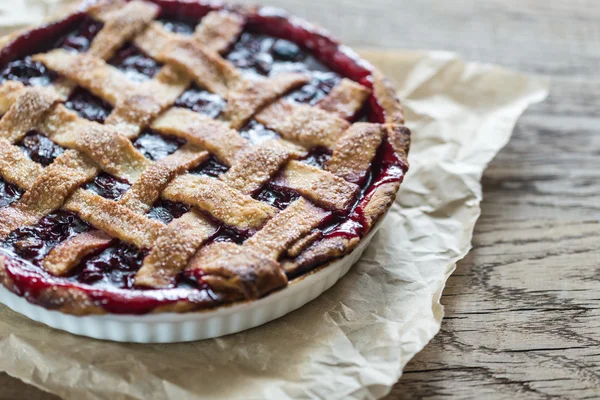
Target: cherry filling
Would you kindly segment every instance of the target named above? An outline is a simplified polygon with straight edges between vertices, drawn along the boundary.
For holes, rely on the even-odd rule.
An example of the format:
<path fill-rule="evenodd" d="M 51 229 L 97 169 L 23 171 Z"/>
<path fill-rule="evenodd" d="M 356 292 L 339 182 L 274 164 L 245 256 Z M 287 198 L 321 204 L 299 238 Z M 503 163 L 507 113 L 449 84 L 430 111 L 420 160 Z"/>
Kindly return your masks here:
<path fill-rule="evenodd" d="M 300 197 L 298 193 L 290 189 L 285 188 L 277 186 L 272 183 L 268 183 L 253 197 L 256 199 L 268 203 L 268 204 L 281 210 L 283 210 Z"/>
<path fill-rule="evenodd" d="M 112 110 L 112 106 L 83 88 L 78 87 L 71 95 L 65 105 L 68 108 L 77 112 L 83 118 L 100 123 L 104 123 L 105 119 L 108 117 Z"/>
<path fill-rule="evenodd" d="M 283 72 L 300 72 L 311 75 L 311 82 L 287 95 L 288 99 L 298 103 L 315 104 L 329 93 L 341 80 L 340 75 L 332 72 L 315 58 L 293 42 L 260 34 L 247 32 L 242 34 L 239 40 L 233 47 L 227 56 L 228 60 L 239 69 L 246 73 L 265 76 L 273 76 Z"/>
<path fill-rule="evenodd" d="M 218 117 L 226 105 L 226 101 L 217 95 L 200 88 L 194 84 L 179 97 L 175 102 L 175 106 L 189 109 L 195 112 L 205 114 L 214 119 Z"/>
<path fill-rule="evenodd" d="M 59 156 L 64 153 L 64 149 L 45 136 L 36 131 L 31 131 L 17 144 L 30 159 L 45 166 L 49 165 Z"/>
<path fill-rule="evenodd" d="M 139 251 L 137 247 L 119 242 L 104 250 L 99 254 L 90 256 L 83 260 L 79 267 L 72 275 L 70 280 L 98 287 L 106 286 L 122 289 L 129 289 L 133 288 L 135 275 L 142 265 L 146 253 Z"/>
<path fill-rule="evenodd" d="M 129 79 L 136 82 L 143 82 L 154 77 L 158 72 L 162 66 L 158 62 L 142 53 L 138 48 L 131 44 L 127 44 L 122 48 L 121 48 L 113 58 L 108 63 L 112 65 L 124 72 Z"/>
<path fill-rule="evenodd" d="M 190 171 L 192 174 L 209 176 L 216 178 L 228 171 L 228 167 L 223 164 L 215 157 L 211 156 L 204 163 L 194 170 Z"/>
<path fill-rule="evenodd" d="M 43 259 L 54 246 L 80 233 L 88 231 L 91 228 L 73 213 L 61 210 L 50 214 L 41 219 L 38 223 L 32 226 L 23 227 L 13 231 L 1 245 L 5 249 L 39 266 Z"/>
<path fill-rule="evenodd" d="M 316 147 L 311 150 L 306 157 L 301 160 L 305 163 L 323 169 L 326 163 L 330 160 L 332 155 L 329 149 L 320 147 Z"/>
<path fill-rule="evenodd" d="M 251 120 L 239 131 L 241 136 L 249 140 L 251 143 L 256 145 L 264 142 L 270 140 L 282 137 L 276 132 L 267 128 L 267 127 L 255 120 Z"/>
<path fill-rule="evenodd" d="M 0 208 L 7 206 L 18 200 L 21 196 L 22 192 L 19 188 L 12 184 L 3 180 L 4 179 L 0 178 Z"/>
<path fill-rule="evenodd" d="M 30 56 L 26 56 L 20 59 L 12 60 L 5 65 L 1 70 L 0 75 L 0 84 L 9 80 L 18 81 L 29 86 L 44 86 L 48 85 L 57 78 L 57 74 L 47 69 L 43 64 L 33 61 Z M 83 52 L 88 50 L 93 39 L 103 26 L 102 24 L 88 17 L 84 17 L 77 27 L 63 34 L 53 43 L 49 41 L 49 45 L 41 46 L 37 43 L 34 47 L 38 52 L 56 48 L 62 48 L 70 51 Z M 3 51 L 7 53 L 20 53 L 20 49 L 8 47 Z M 31 33 L 46 36 L 42 31 L 37 30 Z M 47 30 L 54 31 L 55 26 L 49 26 Z M 43 37 L 47 41 L 49 37 Z M 18 39 L 15 43 L 19 43 Z"/>
<path fill-rule="evenodd" d="M 327 70 L 324 66 L 293 42 L 255 33 L 245 32 L 227 55 L 227 59 L 235 66 L 243 72 L 265 76 L 273 75 L 282 72 L 297 72 L 320 71 Z"/>
<path fill-rule="evenodd" d="M 96 21 L 89 17 L 85 17 L 80 26 L 73 31 L 69 33 L 59 40 L 54 47 L 57 48 L 61 48 L 72 51 L 79 52 L 85 52 L 89 49 L 94 38 L 104 25 L 100 22 Z"/>
<path fill-rule="evenodd" d="M 148 217 L 154 219 L 158 220 L 168 225 L 172 220 L 180 217 L 189 211 L 190 207 L 183 203 L 172 202 L 164 199 L 160 199 L 147 214 Z"/>
<path fill-rule="evenodd" d="M 365 218 L 364 209 L 377 189 L 388 183 L 402 182 L 407 166 L 397 157 L 396 153 L 390 143 L 385 139 L 378 151 L 373 164 L 365 180 L 362 185 L 362 190 L 348 216 L 344 218 L 335 218 L 327 225 L 322 229 L 325 238 L 334 237 L 344 237 L 349 239 L 355 237 L 360 237 L 364 236 L 364 231 L 368 224 Z"/>
<path fill-rule="evenodd" d="M 334 73 L 326 72 L 312 72 L 312 79 L 310 83 L 291 93 L 286 97 L 294 102 L 315 105 L 320 100 L 327 96 L 331 91 L 341 80 L 340 76 Z"/>
<path fill-rule="evenodd" d="M 173 19 L 166 18 L 162 18 L 158 20 L 162 24 L 166 30 L 176 34 L 187 35 L 191 35 L 194 31 L 198 21 L 185 21 Z"/>
<path fill-rule="evenodd" d="M 20 82 L 26 85 L 33 86 L 45 86 L 50 84 L 55 79 L 57 75 L 49 70 L 42 64 L 33 60 L 28 56 L 23 59 L 14 61 L 5 66 L 0 73 L 0 84 L 10 80 Z"/>
<path fill-rule="evenodd" d="M 91 182 L 87 184 L 84 188 L 93 192 L 107 199 L 118 201 L 122 196 L 130 187 L 128 183 L 104 172 L 102 172 Z"/>
<path fill-rule="evenodd" d="M 217 232 L 209 242 L 225 242 L 232 243 L 241 244 L 251 236 L 246 233 L 237 231 L 233 229 L 229 228 L 225 226 L 220 226 Z"/>
<path fill-rule="evenodd" d="M 5 272 L 14 284 L 14 290 L 32 302 L 49 307 L 61 307 L 58 303 L 47 303 L 45 291 L 59 288 L 83 290 L 97 305 L 112 313 L 144 314 L 157 307 L 183 300 L 206 308 L 220 303 L 220 297 L 196 281 L 180 275 L 176 288 L 161 290 L 146 290 L 134 287 L 134 276 L 141 266 L 148 250 L 141 250 L 118 241 L 83 260 L 68 278 L 53 278 L 38 265 L 54 246 L 80 233 L 92 229 L 74 214 L 59 210 L 43 218 L 38 224 L 16 230 L 0 245 L 5 251 L 20 258 L 10 257 L 5 260 Z M 261 11 L 247 16 L 247 29 L 225 57 L 246 74 L 271 77 L 282 72 L 301 72 L 311 75 L 311 82 L 287 95 L 288 101 L 313 105 L 328 94 L 340 82 L 342 75 L 372 88 L 369 67 L 328 37 L 280 15 Z M 58 77 L 27 55 L 59 47 L 80 52 L 89 49 L 92 40 L 102 25 L 80 14 L 64 21 L 33 31 L 0 51 L 0 83 L 13 79 L 28 85 L 47 85 Z M 365 229 L 364 207 L 378 187 L 386 183 L 402 181 L 406 166 L 396 157 L 390 144 L 385 142 L 381 147 L 368 175 L 361 184 L 362 190 L 354 205 L 345 213 L 332 215 L 320 228 L 324 237 L 363 237 Z M 161 21 L 167 30 L 179 34 L 192 34 L 199 20 L 216 6 L 192 2 L 153 0 L 163 8 Z M 134 46 L 128 43 L 108 62 L 139 83 L 155 76 L 161 65 L 142 53 Z M 223 99 L 193 85 L 174 104 L 217 119 L 227 104 Z M 186 142 L 146 130 L 132 143 L 150 160 L 161 160 L 174 152 Z M 103 122 L 113 108 L 83 89 L 77 89 L 65 105 L 91 121 Z M 31 159 L 46 167 L 64 150 L 41 134 L 32 131 L 18 144 Z M 131 185 L 102 172 L 96 179 L 84 187 L 108 199 L 118 200 Z M 295 191 L 269 183 L 252 196 L 281 210 L 300 197 Z M 159 200 L 146 215 L 167 224 L 190 210 L 185 204 Z M 250 121 L 239 133 L 252 143 L 258 144 L 281 136 L 256 121 Z M 243 243 L 253 232 L 240 232 L 225 226 L 221 226 L 209 241 Z M 229 169 L 217 159 L 213 156 L 192 172 L 216 178 Z M 0 179 L 0 208 L 20 199 L 22 193 L 18 188 Z M 308 164 L 322 168 L 331 156 L 327 150 L 316 148 L 302 160 Z M 383 122 L 386 115 L 372 96 L 365 112 L 366 121 Z"/>
<path fill-rule="evenodd" d="M 173 153 L 187 142 L 183 139 L 172 136 L 162 135 L 157 132 L 147 128 L 133 143 L 133 144 L 143 155 L 151 160 L 156 161 L 164 158 Z"/>

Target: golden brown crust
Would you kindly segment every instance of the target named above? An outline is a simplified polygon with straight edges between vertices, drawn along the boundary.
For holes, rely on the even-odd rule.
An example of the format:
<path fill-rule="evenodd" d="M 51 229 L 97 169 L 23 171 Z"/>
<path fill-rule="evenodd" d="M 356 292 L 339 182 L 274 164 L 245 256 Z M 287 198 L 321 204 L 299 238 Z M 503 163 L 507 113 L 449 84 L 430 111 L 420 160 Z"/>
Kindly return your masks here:
<path fill-rule="evenodd" d="M 250 148 L 237 157 L 236 161 L 230 169 L 219 178 L 229 186 L 245 194 L 251 194 L 258 190 L 275 175 L 286 162 L 291 158 L 292 154 L 281 146 L 274 146 L 268 142 L 264 144 Z"/>
<path fill-rule="evenodd" d="M 107 128 L 99 124 L 95 125 L 87 124 L 87 127 L 77 135 L 74 135 L 72 142 L 63 141 L 65 147 L 69 147 L 77 150 L 91 159 L 104 171 L 115 176 L 134 182 L 144 173 L 152 163 L 146 158 L 135 148 L 130 140 L 114 131 Z"/>
<path fill-rule="evenodd" d="M 4 116 L 5 118 L 0 119 L 0 137 L 7 140 L 12 143 L 17 142 L 38 125 L 49 111 L 54 104 L 61 100 L 61 97 L 54 91 L 49 88 L 33 88 L 22 93 L 10 107 Z"/>
<path fill-rule="evenodd" d="M 378 220 L 385 215 L 385 214 L 391 207 L 394 201 L 400 186 L 400 182 L 392 182 L 380 186 L 375 189 L 370 198 L 363 209 L 363 223 L 365 232 L 369 232 Z"/>
<path fill-rule="evenodd" d="M 189 78 L 174 68 L 164 67 L 157 75 L 156 79 L 151 80 L 141 85 L 138 90 L 125 98 L 117 102 L 116 106 L 105 122 L 105 124 L 115 126 L 118 131 L 123 135 L 129 138 L 133 138 L 139 134 L 141 128 L 150 125 L 151 121 L 176 101 L 179 96 L 184 92 L 189 84 Z"/>
<path fill-rule="evenodd" d="M 4 180 L 16 185 L 21 188 L 25 189 L 29 189 L 43 171 L 43 169 L 41 165 L 30 160 L 18 147 L 13 145 L 5 139 L 0 139 L 0 175 Z"/>
<path fill-rule="evenodd" d="M 98 11 L 91 8 L 88 12 L 106 22 L 103 28 L 94 39 L 89 50 L 90 54 L 103 59 L 108 59 L 124 44 L 144 29 L 159 13 L 159 7 L 150 3 L 135 0 L 124 4 L 115 4 L 119 7 L 113 7 L 109 10 L 105 9 Z"/>
<path fill-rule="evenodd" d="M 142 34 L 137 36 L 134 40 L 135 46 L 142 50 L 144 53 L 157 60 L 162 57 L 163 51 L 171 44 L 181 39 L 176 35 L 166 30 L 160 22 L 152 22 Z"/>
<path fill-rule="evenodd" d="M 349 182 L 358 183 L 364 179 L 369 168 L 382 142 L 385 132 L 382 124 L 354 123 L 337 142 L 333 150 L 332 157 L 326 164 L 325 168 L 337 176 L 344 179 Z"/>
<path fill-rule="evenodd" d="M 63 49 L 57 49 L 43 54 L 39 54 L 32 57 L 34 61 L 40 62 L 52 70 L 57 72 L 78 84 L 91 92 L 95 95 L 102 98 L 113 105 L 125 99 L 125 95 L 136 91 L 137 85 L 129 80 L 123 72 L 109 65 L 101 59 L 87 54 L 75 54 Z"/>
<path fill-rule="evenodd" d="M 319 239 L 323 237 L 322 231 L 316 230 L 297 241 L 292 245 L 291 245 L 287 251 L 287 257 L 294 258 L 298 256 L 310 245 Z"/>
<path fill-rule="evenodd" d="M 188 144 L 169 156 L 149 166 L 124 195 L 118 203 L 137 213 L 142 214 L 148 212 L 152 206 L 160 197 L 169 183 L 177 176 L 197 166 L 209 157 L 209 153 L 194 146 Z"/>
<path fill-rule="evenodd" d="M 289 276 L 297 276 L 309 270 L 315 266 L 350 253 L 356 247 L 361 240 L 357 237 L 349 238 L 342 236 L 337 236 L 324 239 L 316 242 L 307 248 L 298 256 L 293 259 L 289 259 L 282 261 L 281 266 Z"/>
<path fill-rule="evenodd" d="M 245 21 L 240 15 L 225 11 L 215 11 L 206 15 L 191 37 L 185 37 L 170 32 L 165 29 L 161 23 L 157 22 L 150 23 L 145 31 L 134 38 L 134 44 L 151 57 L 163 62 L 163 53 L 168 46 L 183 42 L 194 43 L 216 53 L 223 53 L 232 45 L 242 31 Z"/>
<path fill-rule="evenodd" d="M 349 182 L 331 173 L 324 171 L 317 167 L 312 166 L 299 161 L 290 161 L 278 177 L 274 180 L 274 184 L 292 189 L 316 203 L 326 208 L 341 211 L 348 209 L 358 194 L 360 190 L 359 186 Z"/>
<path fill-rule="evenodd" d="M 209 285 L 214 290 L 229 293 L 235 300 L 250 299 L 256 299 L 274 290 L 287 285 L 287 277 L 275 260 L 251 249 L 231 243 L 215 243 L 201 249 L 197 256 L 192 260 L 188 269 L 201 272 L 201 279 Z"/>
<path fill-rule="evenodd" d="M 63 206 L 65 210 L 76 212 L 82 220 L 127 243 L 132 244 L 142 249 L 151 247 L 165 226 L 163 223 L 149 218 L 147 216 L 135 213 L 127 208 L 86 190 L 78 189 Z"/>
<path fill-rule="evenodd" d="M 244 243 L 244 248 L 249 248 L 266 255 L 275 260 L 285 251 L 287 247 L 308 234 L 321 223 L 331 214 L 315 206 L 303 198 L 299 198 L 276 216 L 258 232 Z"/>
<path fill-rule="evenodd" d="M 244 20 L 240 15 L 226 11 L 216 11 L 208 14 L 204 17 L 202 23 L 197 26 L 192 39 L 218 53 L 222 53 L 226 51 L 235 40 L 241 33 L 244 25 Z"/>
<path fill-rule="evenodd" d="M 321 146 L 330 148 L 334 145 L 339 137 L 349 128 L 350 124 L 345 120 L 335 115 L 314 107 L 303 105 L 292 104 L 285 100 L 280 100 L 265 109 L 256 115 L 256 119 L 261 123 L 274 130 L 286 139 L 294 141 L 309 148 Z"/>
<path fill-rule="evenodd" d="M 251 80 L 247 79 L 240 80 L 227 94 L 228 103 L 227 107 L 224 111 L 224 119 L 227 120 L 234 129 L 241 129 L 252 116 L 261 109 L 279 98 L 286 93 L 295 88 L 301 86 L 310 80 L 304 75 L 295 73 L 281 73 L 274 77 L 267 79 L 255 79 Z"/>
<path fill-rule="evenodd" d="M 194 210 L 171 222 L 157 239 L 152 250 L 144 260 L 142 267 L 135 276 L 135 285 L 156 288 L 165 288 L 172 285 L 177 274 L 185 269 L 192 257 L 204 242 L 219 229 L 205 217 Z"/>
<path fill-rule="evenodd" d="M 226 99 L 230 90 L 235 88 L 241 78 L 240 73 L 228 62 L 220 57 L 215 53 L 195 42 L 187 41 L 177 41 L 167 46 L 160 55 L 159 60 L 176 66 L 186 71 L 200 87 L 205 88 L 212 92 L 217 94 Z"/>
<path fill-rule="evenodd" d="M 389 79 L 378 70 L 374 68 L 373 75 L 373 84 L 375 97 L 380 105 L 383 109 L 386 123 L 403 125 L 405 121 L 404 118 L 404 110 L 396 94 L 396 91 Z"/>
<path fill-rule="evenodd" d="M 18 201 L 5 208 L 0 208 L 0 238 L 6 238 L 10 232 L 24 225 L 29 225 L 33 224 L 46 215 L 60 208 L 69 197 L 81 186 L 93 178 L 96 173 L 96 169 L 90 166 L 88 159 L 74 151 L 67 151 L 57 158 L 55 162 L 41 172 L 37 179 Z"/>
<path fill-rule="evenodd" d="M 243 231 L 248 230 L 256 230 L 260 228 L 271 218 L 277 214 L 277 210 L 268 204 L 261 202 L 230 187 L 218 179 L 202 176 L 189 174 L 178 177 L 169 184 L 163 193 L 163 197 L 170 201 L 181 202 L 192 205 L 208 213 L 216 219 L 228 225 Z"/>
<path fill-rule="evenodd" d="M 89 232 L 85 232 L 78 235 L 61 243 L 51 250 L 48 255 L 44 258 L 43 263 L 44 269 L 53 275 L 58 276 L 62 276 L 67 274 L 78 265 L 80 261 L 87 256 L 94 253 L 99 249 L 106 247 L 112 243 L 113 239 L 105 233 L 101 231 L 96 230 Z"/>
<path fill-rule="evenodd" d="M 214 120 L 208 117 L 186 109 L 173 107 L 154 121 L 151 126 L 154 129 L 167 134 L 179 137 L 204 149 L 217 156 L 221 162 L 228 166 L 232 166 L 238 155 L 250 145 L 248 141 L 239 135 L 237 131 L 232 129 L 225 123 L 221 121 Z"/>
<path fill-rule="evenodd" d="M 344 78 L 328 95 L 317 103 L 318 107 L 328 112 L 336 114 L 340 117 L 349 120 L 352 118 L 363 108 L 364 104 L 371 93 L 369 89 L 346 78 Z"/>
<path fill-rule="evenodd" d="M 0 114 L 4 114 L 8 111 L 12 104 L 18 100 L 27 89 L 21 82 L 11 81 L 7 81 L 0 85 Z"/>
<path fill-rule="evenodd" d="M 391 145 L 397 157 L 408 167 L 409 164 L 408 159 L 408 154 L 410 149 L 411 139 L 411 132 L 406 126 L 394 124 L 385 126 L 386 134 L 388 141 Z"/>

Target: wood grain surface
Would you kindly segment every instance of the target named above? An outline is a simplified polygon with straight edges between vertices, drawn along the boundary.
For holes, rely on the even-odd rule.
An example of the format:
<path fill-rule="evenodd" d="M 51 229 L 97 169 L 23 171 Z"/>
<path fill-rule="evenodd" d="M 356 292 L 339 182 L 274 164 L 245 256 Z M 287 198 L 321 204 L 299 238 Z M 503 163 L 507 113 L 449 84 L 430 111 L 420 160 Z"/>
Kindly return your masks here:
<path fill-rule="evenodd" d="M 596 0 L 368 0 L 269 0 L 269 4 L 287 8 L 293 13 L 319 23 L 353 47 L 429 49 L 443 49 L 459 52 L 465 59 L 496 63 L 528 73 L 552 77 L 552 94 L 546 102 L 531 109 L 522 117 L 510 143 L 492 163 L 483 178 L 484 195 L 483 212 L 474 237 L 473 250 L 450 279 L 442 299 L 447 311 L 441 332 L 409 365 L 387 400 L 411 398 L 522 399 L 600 399 L 600 186 L 600 6 Z M 57 399 L 0 374 L 0 399 Z"/>

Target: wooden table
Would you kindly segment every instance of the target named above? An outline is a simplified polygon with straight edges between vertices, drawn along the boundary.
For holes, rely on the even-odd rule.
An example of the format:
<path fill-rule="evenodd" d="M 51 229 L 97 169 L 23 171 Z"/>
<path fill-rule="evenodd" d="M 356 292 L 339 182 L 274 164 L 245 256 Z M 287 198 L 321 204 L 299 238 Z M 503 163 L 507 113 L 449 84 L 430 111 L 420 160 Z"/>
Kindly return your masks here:
<path fill-rule="evenodd" d="M 600 17 L 600 8 L 596 0 L 415 0 L 268 0 L 273 4 L 326 26 L 345 42 L 354 47 L 442 49 L 458 52 L 466 59 L 496 63 L 528 73 L 551 76 L 553 84 L 549 100 L 531 109 L 521 119 L 510 143 L 490 166 L 483 179 L 484 193 L 483 212 L 474 237 L 473 250 L 449 281 L 442 300 L 447 312 L 441 332 L 426 349 L 413 360 L 388 399 L 453 397 L 460 398 L 600 398 Z M 0 376 L 0 399 L 56 399 L 4 375 Z"/>

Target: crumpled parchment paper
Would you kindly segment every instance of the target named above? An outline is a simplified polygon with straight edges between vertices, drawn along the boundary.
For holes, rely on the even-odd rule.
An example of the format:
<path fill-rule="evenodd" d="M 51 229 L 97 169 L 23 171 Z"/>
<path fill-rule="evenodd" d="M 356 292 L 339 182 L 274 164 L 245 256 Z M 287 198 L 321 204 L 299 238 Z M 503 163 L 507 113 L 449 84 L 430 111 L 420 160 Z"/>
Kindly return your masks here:
<path fill-rule="evenodd" d="M 480 179 L 487 164 L 508 141 L 517 119 L 529 104 L 543 100 L 547 93 L 547 82 L 488 65 L 465 63 L 453 54 L 441 52 L 390 52 L 364 51 L 362 55 L 381 68 L 395 82 L 407 111 L 408 126 L 413 130 L 413 143 L 410 155 L 411 168 L 394 206 L 363 257 L 339 283 L 316 300 L 290 315 L 256 329 L 222 338 L 187 344 L 161 345 L 135 345 L 104 342 L 73 336 L 30 321 L 0 305 L 0 371 L 67 399 L 248 399 L 374 399 L 384 397 L 398 380 L 404 367 L 439 331 L 443 313 L 439 300 L 445 283 L 458 261 L 469 252 L 473 229 L 480 213 L 481 189 Z M 29 23 L 39 15 L 33 13 L 25 18 Z M 0 14 L 0 23 L 6 23 L 8 16 Z"/>

